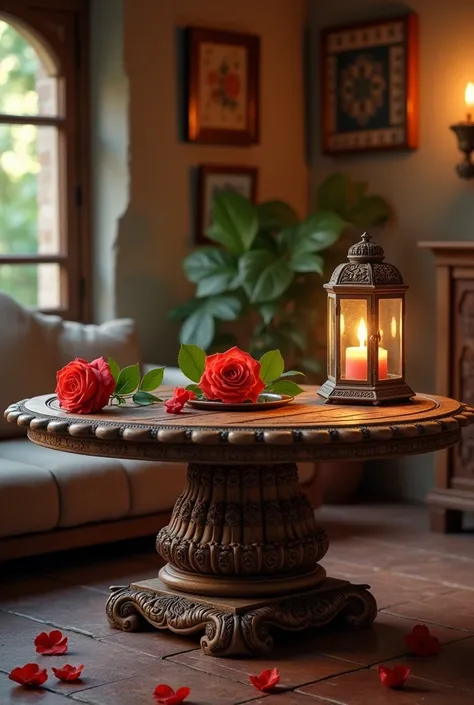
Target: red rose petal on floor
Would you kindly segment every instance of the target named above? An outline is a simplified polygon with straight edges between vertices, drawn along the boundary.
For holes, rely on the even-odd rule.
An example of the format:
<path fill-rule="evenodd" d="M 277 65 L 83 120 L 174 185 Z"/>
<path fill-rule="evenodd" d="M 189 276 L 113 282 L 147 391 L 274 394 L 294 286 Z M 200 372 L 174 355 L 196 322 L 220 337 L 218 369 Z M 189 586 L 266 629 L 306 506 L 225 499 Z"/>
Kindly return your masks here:
<path fill-rule="evenodd" d="M 67 643 L 68 639 L 67 635 L 63 637 L 61 630 L 54 630 L 48 633 L 44 632 L 38 634 L 34 641 L 37 653 L 45 655 L 58 655 L 66 653 L 68 648 Z"/>
<path fill-rule="evenodd" d="M 81 675 L 85 665 L 73 666 L 69 664 L 65 664 L 60 668 L 52 668 L 52 670 L 57 679 L 67 682 L 72 682 L 77 680 L 81 678 Z"/>
<path fill-rule="evenodd" d="M 23 686 L 32 688 L 33 687 L 39 687 L 43 685 L 48 678 L 47 670 L 45 668 L 41 668 L 37 663 L 28 663 L 21 667 L 18 667 L 12 670 L 9 674 L 9 679 Z"/>
<path fill-rule="evenodd" d="M 429 628 L 425 625 L 419 624 L 414 626 L 411 632 L 407 633 L 404 638 L 407 646 L 413 654 L 420 656 L 430 656 L 439 654 L 440 648 L 440 644 L 439 639 L 431 634 Z"/>
<path fill-rule="evenodd" d="M 379 677 L 383 685 L 389 688 L 393 688 L 394 689 L 403 687 L 410 675 L 410 668 L 404 665 L 397 665 L 392 668 L 380 665 L 378 668 Z"/>
<path fill-rule="evenodd" d="M 250 681 L 255 688 L 261 691 L 266 692 L 272 689 L 278 684 L 280 680 L 280 676 L 278 668 L 274 667 L 273 669 L 267 669 L 263 671 L 258 675 L 250 675 L 249 678 Z"/>
<path fill-rule="evenodd" d="M 161 705 L 179 705 L 190 695 L 190 689 L 186 687 L 182 687 L 175 691 L 167 684 L 161 684 L 155 687 L 153 696 L 157 703 Z"/>

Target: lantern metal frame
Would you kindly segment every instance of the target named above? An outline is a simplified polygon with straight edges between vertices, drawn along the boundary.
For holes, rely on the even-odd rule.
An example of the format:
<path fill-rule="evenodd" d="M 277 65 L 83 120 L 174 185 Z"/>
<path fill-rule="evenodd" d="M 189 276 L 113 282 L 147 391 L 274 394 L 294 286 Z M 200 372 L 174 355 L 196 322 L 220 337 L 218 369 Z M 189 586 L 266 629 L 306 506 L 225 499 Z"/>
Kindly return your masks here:
<path fill-rule="evenodd" d="M 328 379 L 318 390 L 318 394 L 329 402 L 374 404 L 412 399 L 416 395 L 405 381 L 405 293 L 408 288 L 404 283 L 400 271 L 393 265 L 383 262 L 385 256 L 382 247 L 371 241 L 371 235 L 364 233 L 360 241 L 350 248 L 348 254 L 348 262 L 338 265 L 334 271 L 329 282 L 323 286 L 328 291 L 328 301 L 333 300 L 334 310 L 330 319 L 328 302 Z M 341 363 L 341 300 L 362 300 L 366 301 L 367 325 L 367 374 L 365 380 L 351 379 L 342 376 Z M 378 351 L 381 338 L 379 321 L 380 313 L 380 301 L 386 299 L 399 300 L 401 305 L 400 328 L 399 332 L 401 363 L 400 375 L 379 379 L 379 358 Z"/>

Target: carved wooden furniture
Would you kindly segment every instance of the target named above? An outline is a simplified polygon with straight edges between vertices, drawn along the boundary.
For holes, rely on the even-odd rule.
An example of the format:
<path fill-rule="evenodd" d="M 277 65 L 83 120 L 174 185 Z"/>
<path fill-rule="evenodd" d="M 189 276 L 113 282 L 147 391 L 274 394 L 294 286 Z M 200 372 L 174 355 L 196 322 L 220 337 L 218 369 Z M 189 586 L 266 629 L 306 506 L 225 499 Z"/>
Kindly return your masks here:
<path fill-rule="evenodd" d="M 55 396 L 41 396 L 11 406 L 5 413 L 9 421 L 28 427 L 28 437 L 37 444 L 76 453 L 113 457 L 189 461 L 187 486 L 176 502 L 170 524 L 157 534 L 157 551 L 168 563 L 160 572 L 158 578 L 112 589 L 106 608 L 110 624 L 126 631 L 136 630 L 148 622 L 157 628 L 184 634 L 204 632 L 200 645 L 207 654 L 222 655 L 268 652 L 272 646 L 272 628 L 295 630 L 325 625 L 337 616 L 356 626 L 370 626 L 376 615 L 376 603 L 366 585 L 353 585 L 346 581 L 327 578 L 320 561 L 329 547 L 325 532 L 316 525 L 312 508 L 298 484 L 296 462 L 326 459 L 370 458 L 441 450 L 460 441 L 462 427 L 474 421 L 474 410 L 449 398 L 420 395 L 404 405 L 387 407 L 325 406 L 314 387 L 308 387 L 295 403 L 277 410 L 228 413 L 188 411 L 176 416 L 167 414 L 162 406 L 124 409 L 110 407 L 102 414 L 82 416 L 60 412 Z M 171 388 L 161 395 L 170 396 Z"/>
<path fill-rule="evenodd" d="M 436 350 L 436 391 L 440 394 L 454 396 L 474 406 L 474 242 L 450 241 L 419 242 L 420 247 L 429 249 L 435 254 L 437 290 L 436 315 L 437 327 Z M 474 512 L 474 435 L 472 429 L 468 429 L 459 445 L 436 456 L 435 486 L 428 495 L 427 501 L 430 507 L 431 530 L 441 532 L 458 531 L 462 529 L 463 512 Z"/>

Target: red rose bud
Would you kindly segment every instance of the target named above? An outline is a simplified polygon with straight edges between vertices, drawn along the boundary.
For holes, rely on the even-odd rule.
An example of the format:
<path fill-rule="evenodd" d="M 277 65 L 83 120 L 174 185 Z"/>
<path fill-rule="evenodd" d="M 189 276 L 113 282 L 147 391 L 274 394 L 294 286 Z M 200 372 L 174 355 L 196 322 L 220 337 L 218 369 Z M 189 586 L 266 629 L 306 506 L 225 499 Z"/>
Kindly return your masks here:
<path fill-rule="evenodd" d="M 218 353 L 206 357 L 205 369 L 198 385 L 208 400 L 219 400 L 226 403 L 238 403 L 248 401 L 256 402 L 259 395 L 266 386 L 260 378 L 261 364 L 249 354 L 241 350 L 236 346 L 224 353 Z"/>
<path fill-rule="evenodd" d="M 57 384 L 55 392 L 61 408 L 68 412 L 81 414 L 96 413 L 109 403 L 109 399 L 115 388 L 115 380 L 105 359 L 101 357 L 89 363 L 81 358 L 77 358 L 57 372 Z"/>
<path fill-rule="evenodd" d="M 161 705 L 178 705 L 184 701 L 190 694 L 190 689 L 186 687 L 182 687 L 175 691 L 167 684 L 159 684 L 155 689 L 153 695 L 155 701 Z"/>
<path fill-rule="evenodd" d="M 42 686 L 48 678 L 47 671 L 45 668 L 41 668 L 37 663 L 29 663 L 23 666 L 13 669 L 9 674 L 9 679 L 23 686 L 33 688 Z"/>
<path fill-rule="evenodd" d="M 402 688 L 410 675 L 410 668 L 404 665 L 397 665 L 392 668 L 380 665 L 378 668 L 379 677 L 382 684 L 388 688 L 396 689 L 398 688 Z"/>
<path fill-rule="evenodd" d="M 49 633 L 43 632 L 37 635 L 34 641 L 37 653 L 45 655 L 58 655 L 66 653 L 68 648 L 67 644 L 68 640 L 67 636 L 63 637 L 62 632 L 58 630 L 54 630 Z"/>
<path fill-rule="evenodd" d="M 182 388 L 176 387 L 172 398 L 165 401 L 165 405 L 167 413 L 180 413 L 188 400 L 196 398 L 195 392 Z"/>
<path fill-rule="evenodd" d="M 263 670 L 259 675 L 250 675 L 249 679 L 252 684 L 257 689 L 264 692 L 270 691 L 273 688 L 278 684 L 280 680 L 280 676 L 278 668 Z"/>
<path fill-rule="evenodd" d="M 440 648 L 440 644 L 439 639 L 431 634 L 428 627 L 425 625 L 415 625 L 411 631 L 404 638 L 407 646 L 413 654 L 420 656 L 430 656 L 439 654 Z"/>
<path fill-rule="evenodd" d="M 85 665 L 73 666 L 69 664 L 65 664 L 60 668 L 56 668 L 52 667 L 52 670 L 57 679 L 66 682 L 72 682 L 77 680 L 81 678 L 81 675 Z"/>

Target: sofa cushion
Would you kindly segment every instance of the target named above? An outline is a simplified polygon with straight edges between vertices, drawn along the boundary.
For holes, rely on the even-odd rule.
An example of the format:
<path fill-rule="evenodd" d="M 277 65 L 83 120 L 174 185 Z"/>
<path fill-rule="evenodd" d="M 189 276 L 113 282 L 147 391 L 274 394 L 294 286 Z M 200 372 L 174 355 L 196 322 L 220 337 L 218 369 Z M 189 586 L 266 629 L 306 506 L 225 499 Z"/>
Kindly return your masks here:
<path fill-rule="evenodd" d="M 62 320 L 59 316 L 45 315 L 25 309 L 5 293 L 0 292 L 0 369 L 3 373 L 0 389 L 0 438 L 9 438 L 24 435 L 25 430 L 3 419 L 3 410 L 15 401 L 54 391 L 57 371 L 75 357 L 81 357 L 90 360 L 102 355 L 114 357 L 121 367 L 139 361 L 139 349 L 135 325 L 132 319 L 122 319 L 98 325 L 86 325 Z"/>
<path fill-rule="evenodd" d="M 4 537 L 28 533 L 47 531 L 55 528 L 58 524 L 60 508 L 59 493 L 54 477 L 47 469 L 10 459 L 0 458 L 0 537 Z M 27 443 L 23 439 L 12 443 Z"/>
<path fill-rule="evenodd" d="M 181 492 L 184 488 L 187 469 L 185 464 L 170 462 L 154 462 L 130 460 L 121 460 L 127 474 L 130 485 L 130 515 L 135 516 L 170 510 Z"/>

